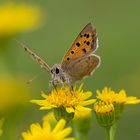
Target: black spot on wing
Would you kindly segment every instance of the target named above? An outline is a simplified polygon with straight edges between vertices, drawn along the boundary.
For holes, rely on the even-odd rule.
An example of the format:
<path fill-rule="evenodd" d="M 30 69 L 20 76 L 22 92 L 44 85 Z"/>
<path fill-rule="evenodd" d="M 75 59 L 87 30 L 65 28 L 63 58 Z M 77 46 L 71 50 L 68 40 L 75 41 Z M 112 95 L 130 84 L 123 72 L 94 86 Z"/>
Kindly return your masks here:
<path fill-rule="evenodd" d="M 68 56 L 67 60 L 69 61 L 70 59 Z"/>
<path fill-rule="evenodd" d="M 91 35 L 87 34 L 86 38 L 90 38 L 88 37 Z"/>
<path fill-rule="evenodd" d="M 84 36 L 85 37 L 88 35 L 85 33 Z"/>
<path fill-rule="evenodd" d="M 85 33 L 84 36 L 84 37 L 89 38 L 90 36 L 90 35 Z"/>
<path fill-rule="evenodd" d="M 89 40 L 88 42 L 85 43 L 89 46 L 90 44 Z"/>
<path fill-rule="evenodd" d="M 74 54 L 74 51 L 71 51 L 71 54 Z"/>
<path fill-rule="evenodd" d="M 85 54 L 87 51 L 84 47 L 82 50 Z"/>
<path fill-rule="evenodd" d="M 77 47 L 80 47 L 80 43 L 78 41 L 76 44 Z"/>

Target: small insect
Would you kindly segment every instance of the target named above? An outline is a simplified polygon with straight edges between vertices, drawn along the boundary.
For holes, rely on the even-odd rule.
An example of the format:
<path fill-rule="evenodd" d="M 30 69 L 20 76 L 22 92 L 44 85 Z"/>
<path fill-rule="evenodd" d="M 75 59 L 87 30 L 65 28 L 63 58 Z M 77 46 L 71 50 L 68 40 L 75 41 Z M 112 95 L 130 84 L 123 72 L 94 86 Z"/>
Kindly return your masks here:
<path fill-rule="evenodd" d="M 26 52 L 33 57 L 33 59 L 37 61 L 40 65 L 43 68 L 49 73 L 52 75 L 52 80 L 50 81 L 50 85 L 53 87 L 60 83 L 65 83 L 70 85 L 71 89 L 73 89 L 73 86 L 75 82 L 81 80 L 86 76 L 90 76 L 95 69 L 99 66 L 100 62 L 100 57 L 94 54 L 91 54 L 97 49 L 98 45 L 98 42 L 97 35 L 95 27 L 92 26 L 90 22 L 89 24 L 87 24 L 77 37 L 74 42 L 71 46 L 67 52 L 64 56 L 61 63 L 59 64 L 54 64 L 52 68 L 51 69 L 45 61 L 44 61 L 37 55 L 28 48 L 25 45 L 18 41 L 18 43 L 20 43 Z"/>

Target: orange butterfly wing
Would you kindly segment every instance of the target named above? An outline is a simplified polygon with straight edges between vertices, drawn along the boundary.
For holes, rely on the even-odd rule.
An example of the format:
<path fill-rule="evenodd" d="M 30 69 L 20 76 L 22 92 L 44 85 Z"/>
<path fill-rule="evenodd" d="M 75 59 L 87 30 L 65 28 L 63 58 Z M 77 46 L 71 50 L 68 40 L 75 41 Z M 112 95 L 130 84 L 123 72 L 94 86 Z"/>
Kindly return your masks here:
<path fill-rule="evenodd" d="M 96 29 L 93 27 L 92 26 L 90 22 L 89 24 L 87 24 L 77 37 L 72 45 L 64 57 L 62 61 L 62 68 L 64 68 L 65 70 L 66 65 L 70 64 L 73 60 L 77 60 L 77 59 L 88 55 L 94 51 L 97 47 L 97 36 Z"/>

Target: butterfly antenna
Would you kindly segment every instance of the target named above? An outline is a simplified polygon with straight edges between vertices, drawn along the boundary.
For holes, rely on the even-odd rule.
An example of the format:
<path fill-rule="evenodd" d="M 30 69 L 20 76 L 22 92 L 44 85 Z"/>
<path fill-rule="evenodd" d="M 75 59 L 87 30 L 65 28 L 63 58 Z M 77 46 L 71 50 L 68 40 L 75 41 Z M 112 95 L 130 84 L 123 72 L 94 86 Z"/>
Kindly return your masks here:
<path fill-rule="evenodd" d="M 30 84 L 31 83 L 37 78 L 39 77 L 37 76 L 39 76 L 45 71 L 41 71 L 41 72 L 37 74 L 31 79 L 26 82 L 26 84 Z"/>
<path fill-rule="evenodd" d="M 21 47 L 31 56 L 32 56 L 33 59 L 39 63 L 41 67 L 48 71 L 50 73 L 51 72 L 51 68 L 49 67 L 45 61 L 44 61 L 37 55 L 28 48 L 27 48 L 25 44 L 24 44 L 20 41 L 16 39 L 13 39 L 19 44 L 20 44 Z"/>

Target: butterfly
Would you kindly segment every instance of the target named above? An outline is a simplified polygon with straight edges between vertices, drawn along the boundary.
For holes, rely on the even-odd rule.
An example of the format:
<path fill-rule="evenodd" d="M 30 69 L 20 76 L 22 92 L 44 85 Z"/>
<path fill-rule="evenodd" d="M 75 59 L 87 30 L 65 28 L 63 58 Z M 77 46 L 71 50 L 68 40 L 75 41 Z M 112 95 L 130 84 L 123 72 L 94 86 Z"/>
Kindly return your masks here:
<path fill-rule="evenodd" d="M 71 89 L 73 89 L 73 86 L 75 82 L 83 79 L 84 77 L 89 76 L 90 76 L 95 69 L 100 66 L 100 57 L 92 53 L 97 49 L 98 45 L 97 33 L 95 27 L 90 24 L 92 23 L 88 23 L 79 34 L 72 45 L 71 46 L 68 50 L 66 54 L 64 56 L 61 63 L 59 64 L 55 64 L 51 67 L 48 66 L 48 64 L 32 51 L 23 44 L 20 43 L 26 52 L 33 57 L 33 59 L 39 63 L 41 67 L 45 69 L 52 77 L 52 80 L 50 81 L 50 85 L 53 87 L 58 84 L 61 83 L 66 83 L 70 85 Z"/>

